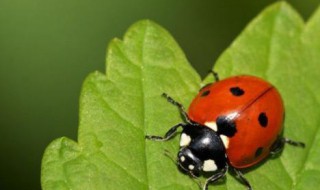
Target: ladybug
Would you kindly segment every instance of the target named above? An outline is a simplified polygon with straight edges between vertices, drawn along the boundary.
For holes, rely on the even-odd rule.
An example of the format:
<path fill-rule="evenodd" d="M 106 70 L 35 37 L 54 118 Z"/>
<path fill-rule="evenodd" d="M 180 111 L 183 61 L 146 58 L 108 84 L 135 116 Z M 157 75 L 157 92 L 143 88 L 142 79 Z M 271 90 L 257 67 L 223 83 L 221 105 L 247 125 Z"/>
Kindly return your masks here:
<path fill-rule="evenodd" d="M 197 177 L 202 174 L 209 173 L 205 183 L 203 189 L 207 190 L 209 184 L 214 182 L 225 176 L 226 172 L 231 169 L 238 179 L 250 190 L 252 190 L 250 183 L 244 176 L 240 169 L 247 168 L 257 164 L 269 156 L 276 154 L 282 151 L 286 143 L 296 146 L 305 147 L 304 142 L 298 142 L 282 137 L 284 114 L 284 107 L 282 98 L 277 89 L 272 85 L 266 81 L 257 77 L 245 75 L 231 77 L 220 81 L 217 73 L 213 72 L 216 82 L 204 86 L 190 104 L 188 111 L 187 113 L 183 106 L 166 94 L 162 94 L 169 102 L 178 107 L 185 121 L 174 126 L 163 136 L 146 135 L 146 139 L 158 141 L 165 141 L 173 137 L 179 127 L 182 128 L 180 139 L 180 149 L 177 156 L 177 165 L 192 177 Z"/>

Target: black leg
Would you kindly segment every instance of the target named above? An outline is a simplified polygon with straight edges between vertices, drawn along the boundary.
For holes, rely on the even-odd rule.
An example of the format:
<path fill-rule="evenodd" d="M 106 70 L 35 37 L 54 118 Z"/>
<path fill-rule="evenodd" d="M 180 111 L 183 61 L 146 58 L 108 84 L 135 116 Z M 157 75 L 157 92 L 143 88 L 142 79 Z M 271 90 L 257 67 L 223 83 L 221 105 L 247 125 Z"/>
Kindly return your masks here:
<path fill-rule="evenodd" d="M 248 180 L 246 179 L 241 171 L 235 168 L 233 168 L 234 173 L 235 171 L 236 177 L 237 179 L 246 186 L 248 190 L 252 190 L 252 188 Z"/>
<path fill-rule="evenodd" d="M 210 70 L 210 72 L 213 76 L 215 80 L 215 82 L 218 82 L 220 80 L 219 77 L 218 73 L 213 70 Z"/>
<path fill-rule="evenodd" d="M 161 95 L 166 98 L 168 102 L 178 107 L 180 111 L 180 112 L 183 116 L 187 123 L 192 123 L 187 114 L 183 105 L 180 103 L 176 101 L 171 97 L 168 94 L 164 93 Z"/>
<path fill-rule="evenodd" d="M 297 141 L 293 141 L 293 140 L 287 138 L 283 138 L 285 142 L 285 143 L 295 146 L 299 146 L 303 148 L 305 147 L 305 143 Z"/>
<path fill-rule="evenodd" d="M 225 168 L 221 169 L 218 173 L 216 173 L 207 179 L 203 187 L 203 190 L 208 190 L 208 187 L 209 183 L 213 183 L 225 176 L 226 173 L 228 169 L 228 165 L 226 165 Z"/>
<path fill-rule="evenodd" d="M 176 125 L 169 129 L 163 137 L 162 136 L 146 135 L 145 138 L 150 140 L 159 141 L 166 141 L 170 139 L 176 132 L 179 126 L 180 127 L 184 127 L 185 125 L 184 123 L 180 123 Z"/>
<path fill-rule="evenodd" d="M 282 137 L 281 137 L 277 139 L 273 145 L 272 145 L 270 154 L 273 155 L 275 155 L 279 153 L 284 149 L 284 145 L 287 143 L 294 146 L 298 146 L 304 148 L 305 146 L 306 145 L 302 142 L 294 141 L 290 139 Z"/>

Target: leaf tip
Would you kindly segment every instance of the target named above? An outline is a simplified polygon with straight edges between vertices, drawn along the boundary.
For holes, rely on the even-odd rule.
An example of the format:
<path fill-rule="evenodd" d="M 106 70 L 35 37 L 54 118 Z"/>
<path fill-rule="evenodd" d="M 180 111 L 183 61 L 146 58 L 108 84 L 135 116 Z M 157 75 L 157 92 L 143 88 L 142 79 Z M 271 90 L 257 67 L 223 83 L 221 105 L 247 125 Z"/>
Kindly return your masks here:
<path fill-rule="evenodd" d="M 286 15 L 291 15 L 297 19 L 298 20 L 303 21 L 303 19 L 299 13 L 292 5 L 285 1 L 278 1 L 280 2 L 276 2 L 267 7 L 264 12 L 279 12 Z"/>

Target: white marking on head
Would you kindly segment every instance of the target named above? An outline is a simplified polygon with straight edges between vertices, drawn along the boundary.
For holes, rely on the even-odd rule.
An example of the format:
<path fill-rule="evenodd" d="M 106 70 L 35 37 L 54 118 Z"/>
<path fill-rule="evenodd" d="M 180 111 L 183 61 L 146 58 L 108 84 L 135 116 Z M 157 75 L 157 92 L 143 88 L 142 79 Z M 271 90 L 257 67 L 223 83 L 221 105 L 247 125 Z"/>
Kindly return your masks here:
<path fill-rule="evenodd" d="M 205 122 L 204 125 L 210 128 L 215 131 L 217 131 L 218 127 L 217 129 L 217 125 L 215 121 L 211 121 L 209 122 Z"/>
<path fill-rule="evenodd" d="M 216 165 L 214 160 L 208 159 L 210 160 L 205 160 L 203 166 L 203 171 L 209 172 L 212 171 L 216 171 L 217 169 L 217 165 Z"/>
<path fill-rule="evenodd" d="M 194 169 L 194 165 L 189 165 L 188 168 L 189 170 L 193 170 Z"/>
<path fill-rule="evenodd" d="M 183 156 L 181 156 L 180 159 L 181 162 L 184 162 L 185 161 L 185 157 Z"/>
<path fill-rule="evenodd" d="M 220 137 L 226 149 L 228 149 L 229 145 L 229 138 L 228 137 L 224 135 L 220 135 Z"/>
<path fill-rule="evenodd" d="M 191 141 L 191 137 L 190 136 L 185 134 L 186 133 L 182 133 L 180 139 L 180 145 L 181 147 L 189 145 Z"/>

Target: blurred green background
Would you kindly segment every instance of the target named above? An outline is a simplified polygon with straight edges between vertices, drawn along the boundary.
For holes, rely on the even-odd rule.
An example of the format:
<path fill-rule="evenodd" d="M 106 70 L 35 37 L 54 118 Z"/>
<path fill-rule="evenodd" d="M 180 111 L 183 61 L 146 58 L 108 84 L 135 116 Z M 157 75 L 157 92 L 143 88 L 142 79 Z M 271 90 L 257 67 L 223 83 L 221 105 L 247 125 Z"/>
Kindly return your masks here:
<path fill-rule="evenodd" d="M 105 64 L 105 52 L 108 42 L 115 37 L 121 38 L 128 27 L 138 20 L 146 18 L 153 20 L 169 30 L 178 42 L 195 68 L 204 76 L 222 51 L 226 48 L 252 18 L 256 15 L 266 6 L 275 1 L 267 0 L 254 1 L 250 0 L 204 0 L 200 1 L 184 0 L 177 1 L 169 0 L 129 0 L 125 1 L 109 0 L 57 0 L 53 1 L 35 0 L 0 0 L 0 125 L 0 189 L 40 189 L 40 169 L 41 159 L 44 149 L 54 138 L 65 136 L 77 140 L 78 112 L 78 100 L 82 82 L 89 73 L 96 70 L 104 72 Z M 320 0 L 291 0 L 290 3 L 307 19 L 319 4 Z"/>

